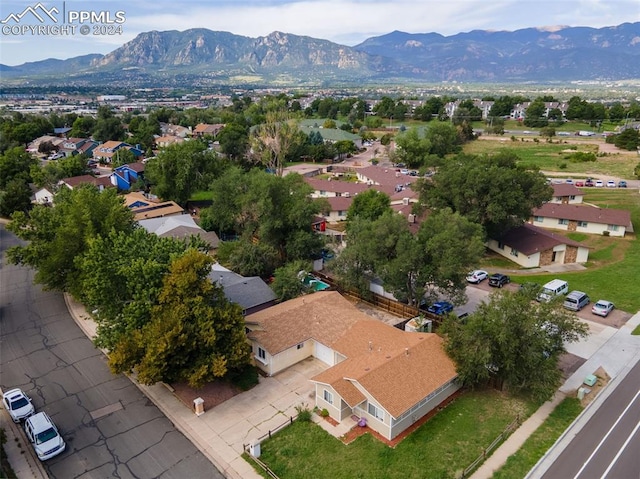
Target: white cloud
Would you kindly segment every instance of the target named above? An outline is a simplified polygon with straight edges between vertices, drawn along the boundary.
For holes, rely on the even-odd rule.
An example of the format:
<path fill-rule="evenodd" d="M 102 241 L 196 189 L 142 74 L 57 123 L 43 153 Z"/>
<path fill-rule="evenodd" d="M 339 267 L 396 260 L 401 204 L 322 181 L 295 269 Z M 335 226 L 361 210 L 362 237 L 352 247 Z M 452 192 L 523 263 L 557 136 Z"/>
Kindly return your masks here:
<path fill-rule="evenodd" d="M 330 40 L 349 45 L 360 43 L 367 38 L 398 30 L 414 33 L 437 33 L 448 35 L 474 30 L 515 30 L 523 28 L 557 25 L 601 27 L 640 21 L 640 0 L 445 0 L 299 0 L 229 0 L 176 2 L 175 0 L 105 1 L 92 1 L 66 0 L 67 8 L 102 10 L 127 12 L 123 35 L 68 38 L 62 50 L 59 43 L 54 51 L 48 38 L 22 37 L 19 45 L 16 38 L 3 37 L 0 53 L 0 63 L 13 64 L 51 57 L 66 58 L 88 53 L 107 53 L 144 31 L 183 30 L 194 28 L 205 28 L 253 37 L 266 35 L 276 30 Z M 2 1 L 2 15 L 34 2 Z M 47 1 L 46 5 L 55 5 L 56 1 Z"/>

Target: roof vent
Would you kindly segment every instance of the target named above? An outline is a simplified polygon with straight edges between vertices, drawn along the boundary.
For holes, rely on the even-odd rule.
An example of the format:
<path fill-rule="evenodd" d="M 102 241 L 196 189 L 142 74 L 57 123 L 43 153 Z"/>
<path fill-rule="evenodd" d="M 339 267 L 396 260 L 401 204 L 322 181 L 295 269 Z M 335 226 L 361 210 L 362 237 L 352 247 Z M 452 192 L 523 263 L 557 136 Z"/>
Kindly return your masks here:
<path fill-rule="evenodd" d="M 409 356 L 409 348 L 405 348 L 405 355 L 408 356 Z"/>
<path fill-rule="evenodd" d="M 369 341 L 368 345 L 369 351 L 372 351 L 373 348 L 372 341 Z"/>

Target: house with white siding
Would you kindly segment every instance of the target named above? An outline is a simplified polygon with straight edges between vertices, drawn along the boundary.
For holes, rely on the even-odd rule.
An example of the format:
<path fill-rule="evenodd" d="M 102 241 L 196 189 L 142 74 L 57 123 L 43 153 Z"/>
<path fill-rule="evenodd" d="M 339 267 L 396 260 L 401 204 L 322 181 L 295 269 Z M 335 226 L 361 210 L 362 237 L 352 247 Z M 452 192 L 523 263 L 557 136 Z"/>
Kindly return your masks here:
<path fill-rule="evenodd" d="M 546 203 L 540 207 L 533 210 L 529 223 L 544 228 L 591 234 L 599 234 L 620 237 L 624 237 L 627 232 L 633 232 L 630 211 L 608 208 L 601 208 L 589 205 Z"/>
<path fill-rule="evenodd" d="M 327 409 L 331 418 L 339 422 L 355 416 L 390 441 L 445 401 L 460 388 L 454 363 L 444 351 L 442 338 L 432 333 L 406 332 L 369 317 L 335 291 L 318 292 L 281 303 L 246 317 L 246 325 L 256 365 L 268 375 L 273 375 L 309 357 L 313 357 L 326 364 L 326 370 L 310 379 L 316 385 L 315 404 L 319 409 Z"/>

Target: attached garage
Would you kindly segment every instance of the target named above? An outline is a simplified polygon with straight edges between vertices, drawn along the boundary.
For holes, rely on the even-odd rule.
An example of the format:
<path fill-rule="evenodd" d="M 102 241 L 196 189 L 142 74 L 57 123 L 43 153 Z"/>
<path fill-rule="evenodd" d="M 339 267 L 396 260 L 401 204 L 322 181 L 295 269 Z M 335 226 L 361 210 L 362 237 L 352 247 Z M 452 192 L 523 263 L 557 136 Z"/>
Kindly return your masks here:
<path fill-rule="evenodd" d="M 314 349 L 314 355 L 316 358 L 330 366 L 332 366 L 335 364 L 334 351 L 330 348 L 316 341 Z"/>

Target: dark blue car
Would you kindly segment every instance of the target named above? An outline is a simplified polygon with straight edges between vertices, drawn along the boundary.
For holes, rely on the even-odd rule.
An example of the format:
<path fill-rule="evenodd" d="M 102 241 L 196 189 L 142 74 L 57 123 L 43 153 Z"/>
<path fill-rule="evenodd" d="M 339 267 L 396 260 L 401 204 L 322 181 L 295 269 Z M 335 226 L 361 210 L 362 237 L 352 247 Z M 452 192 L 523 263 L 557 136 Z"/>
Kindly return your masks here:
<path fill-rule="evenodd" d="M 427 311 L 434 314 L 439 315 L 443 315 L 448 313 L 453 310 L 453 305 L 446 301 L 439 301 L 428 307 Z"/>

